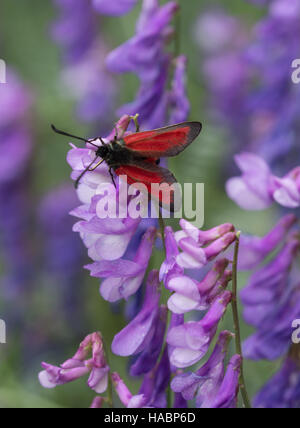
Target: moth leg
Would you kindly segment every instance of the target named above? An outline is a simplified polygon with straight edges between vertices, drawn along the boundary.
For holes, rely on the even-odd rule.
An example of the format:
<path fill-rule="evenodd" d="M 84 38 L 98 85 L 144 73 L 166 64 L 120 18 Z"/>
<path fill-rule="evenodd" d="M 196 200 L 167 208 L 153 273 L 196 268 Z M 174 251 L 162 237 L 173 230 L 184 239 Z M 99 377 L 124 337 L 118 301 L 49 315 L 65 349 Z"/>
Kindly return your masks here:
<path fill-rule="evenodd" d="M 139 114 L 134 115 L 136 116 L 130 116 L 130 119 L 133 120 L 136 127 L 136 133 L 140 132 L 140 125 L 138 121 L 139 115 Z"/>
<path fill-rule="evenodd" d="M 116 185 L 112 171 L 113 170 L 111 166 L 109 169 L 109 173 L 111 177 L 111 179 L 113 183 L 115 188 L 116 188 Z"/>
<path fill-rule="evenodd" d="M 93 171 L 104 162 L 104 159 L 101 159 L 101 161 L 99 161 L 96 165 L 91 168 L 88 169 L 88 171 L 92 172 Z"/>

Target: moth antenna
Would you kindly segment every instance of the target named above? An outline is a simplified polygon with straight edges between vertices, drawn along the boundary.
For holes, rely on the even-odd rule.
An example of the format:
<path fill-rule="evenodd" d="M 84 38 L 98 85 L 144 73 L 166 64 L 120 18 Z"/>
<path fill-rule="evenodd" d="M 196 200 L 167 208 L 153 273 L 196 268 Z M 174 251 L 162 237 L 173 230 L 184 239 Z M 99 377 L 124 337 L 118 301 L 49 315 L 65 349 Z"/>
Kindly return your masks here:
<path fill-rule="evenodd" d="M 75 184 L 75 188 L 77 189 L 80 182 L 80 181 L 85 174 L 89 171 L 91 167 L 95 162 L 97 160 L 98 156 L 95 156 L 95 158 L 93 160 L 85 169 L 79 176 L 76 180 L 74 186 Z"/>
<path fill-rule="evenodd" d="M 58 129 L 52 124 L 51 123 L 51 127 L 54 132 L 58 134 L 72 138 L 73 138 L 77 139 L 81 141 L 88 142 L 88 140 L 81 137 L 76 136 L 66 132 Z"/>

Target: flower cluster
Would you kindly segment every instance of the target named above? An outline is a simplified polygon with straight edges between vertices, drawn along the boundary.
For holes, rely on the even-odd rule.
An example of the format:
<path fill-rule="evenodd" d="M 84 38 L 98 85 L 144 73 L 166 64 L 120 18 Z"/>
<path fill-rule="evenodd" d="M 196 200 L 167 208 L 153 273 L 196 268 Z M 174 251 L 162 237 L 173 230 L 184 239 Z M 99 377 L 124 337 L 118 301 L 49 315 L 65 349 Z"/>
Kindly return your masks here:
<path fill-rule="evenodd" d="M 82 120 L 86 122 L 94 122 L 101 119 L 102 127 L 103 131 L 108 123 L 107 118 L 113 109 L 115 93 L 115 83 L 112 78 L 103 65 L 105 57 L 107 53 L 107 48 L 102 40 L 101 35 L 97 34 L 98 18 L 95 14 L 94 10 L 102 11 L 104 2 L 88 0 L 55 0 L 55 3 L 59 10 L 59 16 L 57 20 L 53 25 L 52 32 L 53 39 L 61 46 L 64 60 L 64 66 L 61 79 L 63 87 L 68 89 L 73 98 L 77 101 L 77 116 Z M 116 3 L 127 3 L 125 2 L 113 2 L 121 10 L 126 6 Z"/>
<path fill-rule="evenodd" d="M 6 259 L 5 263 L 7 276 L 3 282 L 2 288 L 9 298 L 14 297 L 19 293 L 24 295 L 28 290 L 31 279 L 31 266 L 28 235 L 30 206 L 27 189 L 29 164 L 33 146 L 32 140 L 27 121 L 32 103 L 32 96 L 30 91 L 12 69 L 7 69 L 7 83 L 0 85 L 0 142 L 2 154 L 0 161 L 0 218 L 1 242 L 5 250 Z"/>
<path fill-rule="evenodd" d="M 268 165 L 261 157 L 251 153 L 242 153 L 234 157 L 236 162 L 242 172 L 242 176 L 229 179 L 226 185 L 228 196 L 238 204 L 242 208 L 246 210 L 259 210 L 267 208 L 272 205 L 274 201 L 284 207 L 291 208 L 296 208 L 300 206 L 300 166 L 295 168 L 283 177 L 278 177 L 272 174 Z"/>
<path fill-rule="evenodd" d="M 108 383 L 108 376 L 109 368 L 106 362 L 103 346 L 102 338 L 100 333 L 94 333 L 86 337 L 73 357 L 65 362 L 58 367 L 45 363 L 41 363 L 44 370 L 39 374 L 39 379 L 42 386 L 49 389 L 71 382 L 84 376 L 89 375 L 88 382 L 89 387 L 98 394 L 100 394 L 106 391 Z M 93 355 L 90 357 L 90 352 Z"/>
<path fill-rule="evenodd" d="M 295 167 L 294 160 L 299 154 L 299 130 L 297 124 L 299 113 L 299 85 L 292 84 L 291 77 L 291 66 L 294 59 L 299 57 L 300 13 L 300 0 L 275 0 L 271 1 L 257 0 L 250 0 L 254 3 L 264 4 L 268 5 L 267 15 L 249 31 L 245 31 L 238 20 L 221 12 L 208 14 L 201 18 L 197 28 L 197 39 L 206 55 L 204 66 L 204 72 L 212 95 L 214 111 L 223 117 L 225 125 L 229 128 L 236 147 L 253 151 L 281 170 L 283 166 Z"/>
<path fill-rule="evenodd" d="M 172 60 L 170 55 L 166 50 L 166 45 L 173 34 L 173 29 L 171 25 L 171 21 L 178 9 L 177 3 L 171 1 L 161 7 L 158 0 L 143 0 L 142 12 L 137 23 L 136 34 L 129 40 L 114 50 L 108 55 L 106 63 L 109 70 L 116 73 L 132 72 L 136 74 L 140 81 L 140 88 L 136 98 L 132 103 L 122 106 L 118 111 L 118 115 L 139 113 L 143 128 L 150 129 L 157 128 L 168 123 L 181 122 L 185 120 L 189 112 L 189 103 L 185 93 L 185 77 L 186 59 L 183 55 Z M 166 90 L 172 64 L 174 68 L 174 76 L 171 91 Z"/>

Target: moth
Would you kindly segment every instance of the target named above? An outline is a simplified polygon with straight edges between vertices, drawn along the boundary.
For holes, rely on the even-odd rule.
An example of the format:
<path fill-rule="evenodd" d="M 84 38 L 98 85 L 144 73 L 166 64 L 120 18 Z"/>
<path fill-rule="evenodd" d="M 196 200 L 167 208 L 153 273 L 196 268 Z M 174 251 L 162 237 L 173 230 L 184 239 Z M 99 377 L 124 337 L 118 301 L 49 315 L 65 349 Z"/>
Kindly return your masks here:
<path fill-rule="evenodd" d="M 163 192 L 154 195 L 155 191 L 151 185 L 155 183 L 159 185 L 165 183 L 170 186 L 178 181 L 168 169 L 164 168 L 159 165 L 161 158 L 167 158 L 176 156 L 188 147 L 198 136 L 203 128 L 201 122 L 185 122 L 149 131 L 139 132 L 139 127 L 136 122 L 136 132 L 118 139 L 117 132 L 114 139 L 106 143 L 101 137 L 91 140 L 87 140 L 59 130 L 52 124 L 52 128 L 56 133 L 81 140 L 96 147 L 95 156 L 93 160 L 79 176 L 75 183 L 76 189 L 86 172 L 95 170 L 100 165 L 104 162 L 107 164 L 114 186 L 115 182 L 113 172 L 118 176 L 127 176 L 127 184 L 143 183 L 146 187 L 149 195 L 159 200 L 160 207 L 164 205 Z M 174 211 L 173 200 L 169 201 L 170 211 Z M 101 145 L 94 144 L 96 141 L 100 141 Z"/>

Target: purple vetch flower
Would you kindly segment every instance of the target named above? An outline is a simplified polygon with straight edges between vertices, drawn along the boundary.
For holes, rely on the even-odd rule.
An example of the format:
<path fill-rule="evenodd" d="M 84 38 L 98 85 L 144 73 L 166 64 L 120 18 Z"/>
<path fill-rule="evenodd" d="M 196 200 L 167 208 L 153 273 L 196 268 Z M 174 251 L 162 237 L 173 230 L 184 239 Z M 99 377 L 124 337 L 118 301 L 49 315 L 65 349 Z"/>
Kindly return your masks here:
<path fill-rule="evenodd" d="M 98 394 L 103 393 L 107 389 L 109 368 L 106 363 L 103 347 L 102 337 L 100 333 L 94 333 L 86 337 L 73 357 L 65 362 L 59 367 L 52 366 L 46 363 L 42 363 L 42 366 L 45 370 L 39 373 L 39 379 L 42 386 L 46 388 L 55 388 L 56 386 L 68 383 L 78 379 L 83 376 L 89 374 L 88 382 L 88 386 Z M 91 351 L 92 353 L 92 358 L 88 358 Z"/>
<path fill-rule="evenodd" d="M 249 153 L 243 153 L 235 157 L 235 160 L 242 172 L 242 176 L 232 178 L 227 182 L 226 187 L 227 192 L 230 198 L 236 202 L 242 208 L 248 210 L 258 210 L 268 208 L 274 201 L 285 207 L 292 208 L 300 207 L 300 166 L 294 169 L 282 178 L 277 177 L 273 175 L 265 161 L 257 155 Z"/>
<path fill-rule="evenodd" d="M 156 237 L 156 229 L 152 227 L 144 234 L 133 261 L 124 259 L 110 260 L 103 260 L 86 266 L 86 268 L 90 270 L 92 276 L 99 278 L 105 278 L 100 287 L 100 293 L 104 299 L 111 302 L 115 302 L 123 298 L 127 299 L 137 291 L 140 287 L 144 278 L 152 252 L 153 245 Z"/>
<path fill-rule="evenodd" d="M 291 343 L 291 336 L 293 331 L 291 327 L 294 320 L 296 319 L 300 319 L 300 288 L 299 284 L 296 286 L 288 287 L 284 294 L 278 302 L 274 301 L 272 306 L 270 305 L 263 321 L 258 327 L 255 333 L 245 340 L 243 347 L 245 357 L 254 360 L 259 360 L 263 359 L 274 360 L 285 355 L 289 348 Z"/>
<path fill-rule="evenodd" d="M 190 103 L 187 96 L 186 87 L 186 74 L 187 58 L 183 55 L 182 55 L 174 59 L 175 69 L 172 84 L 172 88 L 169 95 L 170 110 L 170 114 L 169 123 L 171 124 L 184 122 L 188 118 L 190 110 Z"/>
<path fill-rule="evenodd" d="M 174 292 L 168 301 L 168 308 L 174 313 L 181 314 L 189 312 L 193 310 L 207 310 L 213 299 L 225 289 L 232 275 L 231 271 L 224 271 L 230 262 L 226 259 L 220 259 L 215 264 L 202 281 L 199 282 L 185 275 L 173 275 L 166 284 L 166 286 L 170 291 Z"/>
<path fill-rule="evenodd" d="M 94 398 L 90 407 L 92 409 L 98 409 L 102 408 L 103 402 L 104 402 L 104 398 L 100 396 L 98 396 Z"/>
<path fill-rule="evenodd" d="M 183 268 L 182 268 L 177 264 L 176 259 L 179 254 L 179 250 L 176 242 L 175 235 L 172 228 L 168 226 L 165 229 L 165 237 L 166 255 L 166 259 L 162 264 L 160 270 L 160 281 L 163 281 L 166 285 L 168 282 L 168 278 L 174 275 L 182 275 L 184 272 Z"/>
<path fill-rule="evenodd" d="M 299 115 L 299 85 L 291 85 L 291 65 L 293 60 L 299 57 L 299 50 L 300 20 L 299 16 L 300 4 L 299 0 L 283 0 L 269 1 L 257 0 L 255 2 L 268 5 L 267 13 L 249 32 L 237 21 L 225 14 L 218 13 L 200 20 L 199 25 L 198 38 L 206 54 L 203 66 L 213 102 L 213 113 L 222 117 L 223 122 L 230 131 L 231 137 L 236 147 L 242 147 L 264 157 L 271 166 L 276 165 L 280 172 L 283 168 L 295 166 L 295 161 L 299 156 L 299 133 L 297 122 Z M 224 70 L 220 75 L 219 70 Z M 211 26 L 210 30 L 206 29 Z"/>
<path fill-rule="evenodd" d="M 180 326 L 172 328 L 169 332 L 167 338 L 167 343 L 174 347 L 169 359 L 173 365 L 180 368 L 188 367 L 199 361 L 207 352 L 211 342 L 217 331 L 218 324 L 225 312 L 228 305 L 233 297 L 230 291 L 224 291 L 220 296 L 215 299 L 210 308 L 202 320 L 198 322 L 188 322 Z"/>
<path fill-rule="evenodd" d="M 297 221 L 297 217 L 292 214 L 288 214 L 278 221 L 275 227 L 263 237 L 241 235 L 240 242 L 240 251 L 238 265 L 239 270 L 250 270 L 256 267 L 273 251 L 281 244 L 289 230 L 294 226 Z"/>
<path fill-rule="evenodd" d="M 160 7 L 158 0 L 144 0 L 141 14 L 136 29 L 136 34 L 129 40 L 108 54 L 107 63 L 109 70 L 117 73 L 134 72 L 140 80 L 140 87 L 136 99 L 131 103 L 123 106 L 118 110 L 119 114 L 139 112 L 142 126 L 145 130 L 159 127 L 171 122 L 175 119 L 186 120 L 189 110 L 189 104 L 185 92 L 185 73 L 186 59 L 182 56 L 174 60 L 175 68 L 175 73 L 172 85 L 172 89 L 168 91 L 167 84 L 172 61 L 165 49 L 166 44 L 173 32 L 171 22 L 178 8 L 177 3 L 171 1 Z"/>
<path fill-rule="evenodd" d="M 167 408 L 167 389 L 170 382 L 171 375 L 170 366 L 170 362 L 168 356 L 168 349 L 166 348 L 163 353 L 160 362 L 159 360 L 153 370 L 144 376 L 143 382 L 138 393 L 144 396 L 148 407 L 157 408 Z"/>
<path fill-rule="evenodd" d="M 176 260 L 177 264 L 183 268 L 190 269 L 198 269 L 202 267 L 219 255 L 220 253 L 224 251 L 235 241 L 236 237 L 234 230 L 234 226 L 231 224 L 224 224 L 207 231 L 201 231 L 185 220 L 181 220 L 180 223 L 182 230 L 175 233 L 176 240 L 178 245 L 182 251 L 177 257 Z"/>
<path fill-rule="evenodd" d="M 137 0 L 115 0 L 111 2 L 106 0 L 92 0 L 92 3 L 95 10 L 104 15 L 108 15 L 117 16 L 122 15 L 127 13 L 134 7 L 137 2 Z"/>
<path fill-rule="evenodd" d="M 44 237 L 44 244 L 43 261 L 47 271 L 53 279 L 55 284 L 57 284 L 56 289 L 60 297 L 60 309 L 58 309 L 62 314 L 63 319 L 67 321 L 73 330 L 81 331 L 82 327 L 83 318 L 81 314 L 82 296 L 82 290 L 80 278 L 82 272 L 83 252 L 80 238 L 72 232 L 73 220 L 69 214 L 70 210 L 76 206 L 78 202 L 74 188 L 71 184 L 63 184 L 57 188 L 53 189 L 42 199 L 39 209 L 39 218 L 41 227 Z"/>
<path fill-rule="evenodd" d="M 67 89 L 69 93 L 77 102 L 77 114 L 80 119 L 87 122 L 92 122 L 101 119 L 101 127 L 103 131 L 108 125 L 108 117 L 112 114 L 116 90 L 111 74 L 108 73 L 104 66 L 104 58 L 107 53 L 107 49 L 103 42 L 98 34 L 98 18 L 94 11 L 92 1 L 88 0 L 54 0 L 60 11 L 57 21 L 53 24 L 52 33 L 54 39 L 62 48 L 62 52 L 64 59 L 64 67 L 61 74 L 61 78 L 63 90 Z"/>
<path fill-rule="evenodd" d="M 233 334 L 227 330 L 220 333 L 220 335 L 214 349 L 208 361 L 199 369 L 195 373 L 189 372 L 177 375 L 171 382 L 171 387 L 174 392 L 179 393 L 188 401 L 193 400 L 196 394 L 197 397 L 196 402 L 198 407 L 208 407 L 208 405 L 215 398 L 224 378 L 224 364 L 226 355 L 228 350 L 228 346 Z"/>
<path fill-rule="evenodd" d="M 55 0 L 55 3 L 58 7 L 60 12 L 60 16 L 53 26 L 52 31 L 52 35 L 55 41 L 63 47 L 65 60 L 68 62 L 75 62 L 81 59 L 84 54 L 89 50 L 93 43 L 95 37 L 96 23 L 92 8 L 88 1 L 84 0 Z"/>
<path fill-rule="evenodd" d="M 241 300 L 244 305 L 244 319 L 250 324 L 256 327 L 262 326 L 272 310 L 276 306 L 287 289 L 291 269 L 299 252 L 300 243 L 297 237 L 291 236 L 278 254 L 265 266 L 253 274 L 247 286 L 240 292 Z"/>
<path fill-rule="evenodd" d="M 112 345 L 112 350 L 116 355 L 125 356 L 136 355 L 146 350 L 148 347 L 153 345 L 151 342 L 156 335 L 155 334 L 159 325 L 161 325 L 159 305 L 160 295 L 158 275 L 158 271 L 152 271 L 149 275 L 147 282 L 146 293 L 144 303 L 142 308 L 138 315 L 120 332 L 115 336 Z M 161 342 L 160 337 L 158 342 Z"/>
<path fill-rule="evenodd" d="M 217 393 L 214 398 L 205 402 L 205 408 L 236 408 L 237 404 L 239 388 L 239 381 L 242 359 L 240 355 L 234 355 L 231 359 L 229 363 L 222 383 Z M 201 407 L 204 407 L 204 403 L 203 403 Z"/>
<path fill-rule="evenodd" d="M 112 373 L 111 377 L 112 377 L 113 384 L 120 400 L 126 408 L 141 408 L 145 407 L 147 401 L 144 395 L 142 394 L 137 395 L 133 395 L 128 388 L 125 383 L 121 378 L 118 373 Z"/>
<path fill-rule="evenodd" d="M 168 312 L 166 306 L 162 305 L 159 309 L 157 316 L 156 324 L 152 339 L 147 347 L 142 352 L 138 357 L 130 369 L 130 374 L 133 376 L 138 376 L 149 373 L 153 368 L 160 354 L 163 344 L 167 321 Z"/>
<path fill-rule="evenodd" d="M 299 362 L 290 356 L 288 356 L 284 361 L 280 369 L 263 387 L 259 392 L 254 399 L 254 408 L 299 408 L 300 404 L 300 377 Z"/>

